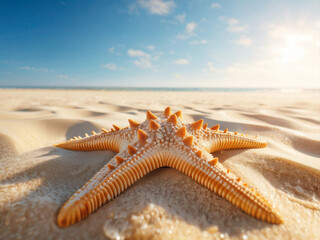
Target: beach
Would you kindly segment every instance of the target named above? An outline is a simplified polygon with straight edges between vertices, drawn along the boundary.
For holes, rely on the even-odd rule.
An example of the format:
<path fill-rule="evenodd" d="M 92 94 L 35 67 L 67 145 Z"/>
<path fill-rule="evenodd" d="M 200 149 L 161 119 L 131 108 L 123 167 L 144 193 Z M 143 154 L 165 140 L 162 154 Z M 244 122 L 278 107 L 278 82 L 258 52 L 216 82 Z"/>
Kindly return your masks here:
<path fill-rule="evenodd" d="M 315 91 L 307 92 L 205 92 L 139 91 L 74 90 L 0 89 L 0 239 L 262 239 L 320 239 L 320 93 Z M 276 225 L 266 223 L 251 217 L 229 202 L 203 187 L 185 175 L 173 169 L 163 168 L 153 171 L 131 186 L 122 194 L 96 211 L 86 219 L 67 228 L 59 228 L 56 222 L 58 211 L 71 195 L 80 188 L 98 171 L 114 157 L 115 153 L 109 151 L 91 152 L 73 152 L 51 146 L 77 136 L 83 136 L 92 131 L 101 132 L 101 128 L 110 129 L 113 123 L 121 127 L 127 127 L 129 118 L 141 123 L 145 119 L 147 110 L 151 110 L 155 115 L 160 114 L 169 105 L 173 111 L 181 110 L 184 119 L 190 123 L 203 118 L 209 127 L 220 123 L 221 128 L 259 137 L 267 140 L 268 146 L 262 149 L 231 150 L 221 151 L 213 154 L 225 167 L 230 168 L 233 173 L 247 182 L 249 186 L 257 189 L 277 209 L 284 220 L 284 224 Z"/>

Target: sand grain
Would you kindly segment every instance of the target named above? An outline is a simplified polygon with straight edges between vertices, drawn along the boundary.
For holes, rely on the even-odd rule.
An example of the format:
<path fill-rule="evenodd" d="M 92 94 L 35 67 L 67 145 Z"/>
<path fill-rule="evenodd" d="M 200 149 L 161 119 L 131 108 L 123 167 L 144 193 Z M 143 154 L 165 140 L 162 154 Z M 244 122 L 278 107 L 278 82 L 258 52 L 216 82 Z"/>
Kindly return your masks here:
<path fill-rule="evenodd" d="M 320 239 L 320 115 L 320 93 L 211 93 L 187 92 L 140 92 L 60 90 L 0 90 L 0 239 L 183 239 Z M 172 169 L 167 168 L 159 169 L 147 175 L 114 200 L 105 205 L 87 219 L 64 230 L 56 226 L 56 218 L 58 210 L 65 201 L 116 154 L 109 152 L 73 152 L 50 147 L 54 144 L 74 136 L 83 136 L 86 132 L 97 131 L 102 127 L 109 129 L 115 123 L 120 126 L 127 126 L 128 117 L 137 121 L 144 121 L 147 109 L 159 114 L 166 106 L 170 106 L 175 110 L 182 110 L 186 120 L 193 121 L 202 118 L 211 126 L 218 123 L 224 128 L 265 138 L 268 142 L 268 147 L 264 149 L 236 150 L 219 152 L 215 154 L 222 163 L 260 192 L 278 208 L 285 221 L 284 225 L 271 225 L 252 218 L 225 200 L 199 185 L 191 179 Z"/>

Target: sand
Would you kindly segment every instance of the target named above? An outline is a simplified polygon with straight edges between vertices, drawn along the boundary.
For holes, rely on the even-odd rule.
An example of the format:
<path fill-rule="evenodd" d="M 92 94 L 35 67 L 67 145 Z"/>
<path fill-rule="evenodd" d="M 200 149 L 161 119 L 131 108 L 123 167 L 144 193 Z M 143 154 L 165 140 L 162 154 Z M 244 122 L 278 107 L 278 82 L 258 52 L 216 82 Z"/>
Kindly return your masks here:
<path fill-rule="evenodd" d="M 185 92 L 142 92 L 63 90 L 0 90 L 0 239 L 220 239 L 320 239 L 320 96 L 319 92 L 299 93 L 229 93 Z M 109 129 L 113 123 L 123 127 L 127 125 L 128 118 L 138 121 L 144 121 L 146 109 L 158 113 L 167 106 L 171 106 L 173 110 L 182 110 L 186 120 L 191 121 L 203 118 L 211 126 L 219 123 L 223 128 L 258 136 L 267 140 L 269 146 L 264 149 L 232 150 L 215 153 L 222 163 L 251 186 L 258 189 L 279 211 L 286 223 L 279 225 L 274 225 L 263 222 L 249 216 L 227 201 L 219 197 L 176 170 L 168 168 L 159 169 L 144 177 L 115 199 L 102 207 L 87 219 L 67 228 L 59 228 L 56 223 L 57 212 L 65 201 L 116 154 L 109 152 L 74 152 L 51 147 L 56 143 L 94 130 L 98 132 L 101 127 Z"/>

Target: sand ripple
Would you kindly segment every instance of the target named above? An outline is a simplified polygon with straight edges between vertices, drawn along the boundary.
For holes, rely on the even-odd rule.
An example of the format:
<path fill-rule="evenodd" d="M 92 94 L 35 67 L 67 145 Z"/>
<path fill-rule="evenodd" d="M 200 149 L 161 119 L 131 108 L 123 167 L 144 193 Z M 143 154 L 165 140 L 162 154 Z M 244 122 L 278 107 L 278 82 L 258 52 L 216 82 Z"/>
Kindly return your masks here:
<path fill-rule="evenodd" d="M 208 93 L 140 92 L 76 91 L 50 90 L 0 90 L 0 220 L 0 239 L 58 239 L 219 239 L 320 239 L 320 149 L 319 114 L 320 106 L 318 93 L 261 94 L 257 93 Z M 126 126 L 128 117 L 141 122 L 145 117 L 145 110 L 151 110 L 158 113 L 169 105 L 175 110 L 182 110 L 186 120 L 191 121 L 203 118 L 210 126 L 220 123 L 221 127 L 265 138 L 268 142 L 268 148 L 262 149 L 223 151 L 216 154 L 222 163 L 268 198 L 279 210 L 285 221 L 284 225 L 272 225 L 256 220 L 179 172 L 168 168 L 159 169 L 147 175 L 114 200 L 104 206 L 86 220 L 65 229 L 58 228 L 56 224 L 57 211 L 66 200 L 115 155 L 110 152 L 73 152 L 52 148 L 52 144 L 59 142 L 74 136 L 83 136 L 86 132 L 97 131 L 102 127 L 109 128 L 115 123 L 120 126 Z"/>

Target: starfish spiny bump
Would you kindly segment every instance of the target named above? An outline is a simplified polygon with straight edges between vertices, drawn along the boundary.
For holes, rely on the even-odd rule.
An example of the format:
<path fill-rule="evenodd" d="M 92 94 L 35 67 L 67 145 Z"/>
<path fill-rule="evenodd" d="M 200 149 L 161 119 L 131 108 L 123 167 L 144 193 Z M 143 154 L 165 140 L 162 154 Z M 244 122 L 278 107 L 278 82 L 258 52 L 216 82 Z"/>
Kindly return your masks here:
<path fill-rule="evenodd" d="M 258 148 L 266 147 L 266 142 L 257 138 L 253 138 L 225 130 L 220 132 L 219 125 L 208 128 L 202 126 L 204 120 L 199 120 L 191 124 L 184 121 L 180 111 L 173 114 L 168 106 L 160 118 L 156 116 L 148 110 L 147 119 L 141 124 L 129 119 L 130 127 L 122 128 L 115 125 L 113 131 L 103 130 L 98 134 L 93 131 L 93 135 L 82 138 L 76 137 L 66 142 L 54 146 L 75 151 L 85 151 L 110 150 L 119 153 L 108 162 L 95 176 L 80 189 L 63 205 L 58 214 L 57 221 L 59 226 L 66 227 L 80 221 L 117 196 L 135 182 L 151 171 L 161 167 L 171 167 L 187 175 L 203 186 L 229 201 L 251 216 L 269 223 L 279 224 L 283 222 L 282 218 L 267 200 L 250 188 L 221 164 L 210 153 L 225 149 Z"/>

